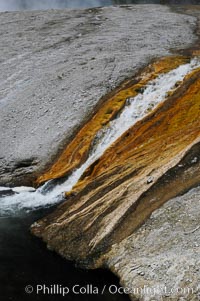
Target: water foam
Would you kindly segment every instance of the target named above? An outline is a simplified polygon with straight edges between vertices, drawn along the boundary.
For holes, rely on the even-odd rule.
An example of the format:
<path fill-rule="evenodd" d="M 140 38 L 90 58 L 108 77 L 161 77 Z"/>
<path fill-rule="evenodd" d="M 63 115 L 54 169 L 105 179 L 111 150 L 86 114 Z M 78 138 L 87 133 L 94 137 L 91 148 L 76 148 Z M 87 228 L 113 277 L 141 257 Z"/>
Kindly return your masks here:
<path fill-rule="evenodd" d="M 22 209 L 31 210 L 41 207 L 55 204 L 63 199 L 64 192 L 70 191 L 80 178 L 86 169 L 93 163 L 102 156 L 105 151 L 109 147 L 126 131 L 138 121 L 148 114 L 160 103 L 165 100 L 169 92 L 176 88 L 176 83 L 183 80 L 186 75 L 196 68 L 200 67 L 200 61 L 197 59 L 192 59 L 190 63 L 185 64 L 165 74 L 162 74 L 157 78 L 149 82 L 141 93 L 134 97 L 128 99 L 126 105 L 121 113 L 116 119 L 112 121 L 98 132 L 95 138 L 92 149 L 88 158 L 81 167 L 75 170 L 64 183 L 55 185 L 52 189 L 46 192 L 49 182 L 46 183 L 34 192 L 23 191 L 15 195 L 3 197 L 0 201 L 0 213 L 2 214 L 9 213 L 10 214 Z"/>

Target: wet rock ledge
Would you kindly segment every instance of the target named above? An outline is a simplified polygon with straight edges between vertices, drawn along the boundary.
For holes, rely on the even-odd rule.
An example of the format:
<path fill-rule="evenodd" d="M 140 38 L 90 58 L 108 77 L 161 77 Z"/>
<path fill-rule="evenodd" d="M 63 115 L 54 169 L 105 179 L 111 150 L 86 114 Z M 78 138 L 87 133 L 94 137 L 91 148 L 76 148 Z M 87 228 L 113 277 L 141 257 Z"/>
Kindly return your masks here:
<path fill-rule="evenodd" d="M 153 59 L 170 54 L 170 50 L 187 48 L 197 39 L 194 33 L 196 22 L 196 18 L 192 16 L 173 12 L 170 8 L 158 5 L 139 5 L 136 6 L 113 7 L 83 10 L 66 10 L 60 11 L 54 10 L 38 12 L 16 12 L 0 13 L 0 81 L 1 85 L 0 94 L 0 185 L 22 185 L 31 186 L 33 182 L 58 156 L 66 145 L 104 101 L 104 97 L 121 83 L 125 79 L 135 75 L 139 69 L 145 66 Z"/>
<path fill-rule="evenodd" d="M 148 300 L 152 297 L 159 301 L 160 295 L 167 300 L 178 300 L 182 297 L 191 298 L 186 300 L 198 300 L 198 282 L 200 278 L 200 273 L 198 267 L 200 259 L 198 251 L 200 242 L 199 211 L 200 202 L 199 189 L 190 190 L 200 184 L 200 66 L 186 76 L 182 82 L 176 83 L 175 87 L 161 104 L 151 111 L 121 136 L 116 142 L 112 144 L 100 158 L 86 170 L 71 192 L 66 193 L 66 202 L 62 203 L 52 214 L 33 224 L 31 230 L 33 234 L 42 238 L 47 244 L 49 249 L 56 251 L 67 259 L 74 260 L 80 265 L 87 268 L 108 267 L 119 276 L 124 287 L 133 300 Z M 90 138 L 95 136 L 96 126 L 90 127 L 89 134 L 87 125 L 80 130 L 55 164 L 45 173 L 38 178 L 38 183 L 44 179 L 49 179 L 52 174 L 55 178 L 65 174 L 69 170 L 65 162 L 70 162 L 72 157 L 80 159 L 73 161 L 79 166 L 84 158 L 89 155 Z M 177 65 L 185 63 L 190 58 L 184 57 L 167 57 L 153 63 L 140 74 L 134 84 L 123 87 L 121 91 L 116 94 L 120 93 L 120 104 L 127 95 L 126 91 L 136 94 L 144 88 L 143 83 L 148 84 L 148 80 L 172 69 Z M 112 104 L 115 108 L 115 98 L 113 95 L 105 104 L 109 104 L 111 113 Z M 88 123 L 100 120 L 95 115 Z M 101 120 L 105 117 L 104 111 L 100 110 Z M 70 152 L 73 144 L 74 153 Z M 81 144 L 80 141 L 85 141 L 86 145 Z M 161 206 L 170 200 L 165 206 Z M 172 198 L 183 195 L 176 199 Z M 144 288 L 148 288 L 147 293 Z"/>
<path fill-rule="evenodd" d="M 110 123 L 120 112 L 129 98 L 141 93 L 150 80 L 188 62 L 195 56 L 199 55 L 198 49 L 182 50 L 198 40 L 194 33 L 197 17 L 171 11 L 168 7 L 144 5 L 146 6 L 129 6 L 79 11 L 20 13 L 0 14 L 1 30 L 5 38 L 5 27 L 9 26 L 15 43 L 9 54 L 5 52 L 6 46 L 9 50 L 11 37 L 7 37 L 1 63 L 4 73 L 2 88 L 1 114 L 5 123 L 3 124 L 1 154 L 1 182 L 14 184 L 19 181 L 33 183 L 37 186 L 50 179 L 59 179 L 68 175 L 88 157 L 91 145 L 94 141 L 97 131 Z M 100 158 L 86 170 L 71 192 L 66 193 L 66 200 L 50 215 L 34 223 L 31 229 L 32 233 L 45 241 L 49 249 L 54 250 L 67 259 L 74 260 L 80 265 L 88 268 L 107 267 L 119 276 L 123 285 L 127 290 L 132 300 L 198 300 L 198 284 L 200 279 L 199 262 L 199 225 L 200 145 L 200 67 L 192 71 L 167 94 L 165 101 L 149 112 L 113 143 Z M 134 288 L 143 289 L 144 285 L 157 292 L 153 295 L 134 291 Z M 15 31 L 17 21 L 22 32 Z M 180 55 L 175 54 L 176 50 L 181 48 Z M 181 292 L 180 288 L 192 288 Z M 21 45 L 24 52 L 18 53 Z M 197 12 L 197 8 L 188 8 Z"/>
<path fill-rule="evenodd" d="M 66 194 L 67 201 L 60 206 L 55 212 L 32 227 L 34 234 L 42 237 L 47 242 L 49 247 L 54 249 L 67 258 L 81 262 L 87 266 L 98 266 L 101 262 L 103 254 L 109 250 L 114 243 L 118 243 L 129 235 L 140 226 L 149 217 L 151 213 L 165 202 L 174 197 L 185 192 L 200 183 L 199 157 L 200 153 L 200 121 L 199 117 L 200 109 L 200 67 L 197 67 L 194 71 L 190 72 L 178 86 L 163 102 L 134 125 L 106 150 L 103 155 L 86 170 L 71 192 Z M 80 144 L 80 136 L 82 135 L 81 141 L 87 141 L 87 133 L 81 130 L 72 142 L 74 146 L 73 158 L 76 158 L 76 150 L 79 155 L 85 157 L 84 153 L 85 145 Z M 65 155 L 69 162 L 71 159 L 71 149 L 66 148 Z M 95 133 L 95 126 L 90 131 Z M 160 62 L 153 64 L 153 66 L 158 66 Z M 137 83 L 133 88 L 139 89 Z M 50 169 L 47 175 L 52 174 Z M 56 166 L 52 166 L 53 172 Z M 65 170 L 64 160 L 62 160 Z"/>
<path fill-rule="evenodd" d="M 108 148 L 100 158 L 85 171 L 80 179 L 70 192 L 66 193 L 66 202 L 62 203 L 52 214 L 33 224 L 31 230 L 33 234 L 42 238 L 47 243 L 48 248 L 56 251 L 67 259 L 74 260 L 79 264 L 87 268 L 108 267 L 121 278 L 121 282 L 133 298 L 137 297 L 141 300 L 149 300 L 149 294 L 131 292 L 133 287 L 141 289 L 145 286 L 150 288 L 152 295 L 157 288 L 157 301 L 161 293 L 176 300 L 180 298 L 180 290 L 186 288 L 188 283 L 190 290 L 182 293 L 194 299 L 197 294 L 198 282 L 200 274 L 198 269 L 199 259 L 198 251 L 199 245 L 199 188 L 185 195 L 186 192 L 200 185 L 200 67 L 197 67 L 183 78 L 183 82 L 177 82 L 164 101 L 154 109 L 147 112 L 146 116 L 131 127 Z M 99 112 L 100 116 L 96 115 L 82 128 L 51 168 L 37 179 L 37 184 L 41 181 L 62 176 L 69 172 L 68 163 L 74 158 L 75 167 L 79 166 L 89 154 L 92 136 L 94 138 L 100 120 L 101 127 L 105 127 L 105 112 L 103 108 L 109 104 L 109 117 L 115 110 L 120 110 L 120 106 L 116 108 L 116 99 L 120 100 L 120 104 L 132 94 L 142 93 L 144 85 L 148 85 L 149 80 L 191 60 L 187 57 L 167 57 L 154 62 L 142 71 L 132 83 L 128 82 L 122 89 L 104 103 Z M 189 217 L 180 204 L 182 199 L 187 211 L 187 197 L 194 201 L 195 208 Z M 179 195 L 184 195 L 178 199 L 173 200 L 159 211 L 162 204 Z M 88 126 L 91 122 L 97 126 L 90 127 L 88 133 Z M 191 237 L 194 237 L 194 243 L 190 247 Z M 141 258 L 140 248 L 145 256 Z"/>

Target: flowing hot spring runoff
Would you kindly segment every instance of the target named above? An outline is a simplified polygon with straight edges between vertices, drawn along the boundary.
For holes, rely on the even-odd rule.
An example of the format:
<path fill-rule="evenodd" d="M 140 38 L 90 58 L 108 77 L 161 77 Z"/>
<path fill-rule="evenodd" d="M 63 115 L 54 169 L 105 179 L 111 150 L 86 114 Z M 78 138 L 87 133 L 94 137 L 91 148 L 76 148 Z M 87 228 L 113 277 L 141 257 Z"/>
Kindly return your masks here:
<path fill-rule="evenodd" d="M 128 97 L 122 110 L 117 114 L 115 118 L 97 132 L 88 157 L 82 165 L 74 170 L 64 181 L 51 180 L 47 181 L 37 189 L 30 187 L 17 187 L 13 188 L 5 187 L 0 187 L 1 198 L 0 201 L 0 215 L 1 241 L 0 256 L 4 258 L 1 267 L 0 280 L 4 287 L 5 291 L 1 293 L 5 300 L 27 300 L 27 287 L 45 283 L 47 285 L 57 284 L 73 288 L 74 284 L 86 288 L 88 283 L 92 286 L 86 289 L 90 290 L 90 294 L 67 295 L 68 300 L 93 300 L 94 296 L 91 291 L 95 294 L 95 289 L 104 293 L 95 296 L 96 300 L 128 300 L 127 295 L 117 294 L 110 294 L 109 289 L 103 290 L 105 283 L 107 284 L 107 288 L 112 287 L 119 287 L 118 280 L 110 273 L 102 270 L 92 271 L 87 271 L 76 268 L 70 263 L 59 257 L 54 252 L 46 252 L 45 245 L 30 235 L 28 229 L 33 222 L 53 210 L 56 204 L 62 201 L 66 192 L 70 192 L 77 183 L 85 171 L 89 167 L 102 156 L 107 149 L 124 133 L 137 122 L 150 113 L 158 106 L 165 101 L 169 94 L 177 89 L 180 82 L 184 80 L 190 73 L 200 68 L 200 63 L 199 59 L 194 57 L 191 60 L 181 64 L 174 69 L 168 72 L 162 73 L 156 77 L 147 81 L 134 97 Z M 40 300 L 40 296 L 32 295 L 29 293 L 28 299 Z M 58 300 L 58 295 L 51 296 L 51 300 Z"/>
<path fill-rule="evenodd" d="M 1 215 L 14 215 L 22 210 L 30 211 L 42 207 L 56 204 L 62 200 L 65 193 L 70 192 L 86 170 L 90 166 L 101 157 L 106 150 L 125 132 L 138 121 L 148 114 L 158 105 L 165 100 L 169 92 L 178 88 L 177 83 L 182 81 L 187 74 L 200 67 L 200 62 L 198 58 L 193 58 L 190 62 L 179 66 L 175 69 L 160 75 L 155 79 L 151 80 L 142 88 L 140 93 L 134 97 L 127 98 L 126 103 L 122 111 L 110 123 L 99 130 L 96 135 L 87 160 L 78 168 L 74 170 L 70 176 L 61 184 L 54 180 L 50 180 L 45 183 L 36 190 L 30 187 L 20 187 L 12 188 L 13 195 L 5 196 L 1 199 L 0 206 Z M 9 188 L 5 187 L 0 187 L 0 191 L 4 192 L 9 194 Z"/>
<path fill-rule="evenodd" d="M 137 4 L 165 4 L 176 5 L 189 4 L 198 5 L 200 0 L 72 0 L 50 0 L 52 1 L 46 0 L 8 0 L 10 1 L 5 0 L 1 0 L 0 5 L 0 11 L 4 11 L 27 10 L 31 10 L 52 9 L 75 8 L 79 8 L 96 7 L 114 5 Z"/>
<path fill-rule="evenodd" d="M 147 279 L 156 284 L 157 270 L 136 269 L 140 264 L 136 255 L 134 236 L 143 226 L 148 227 L 148 221 L 174 197 L 188 191 L 192 198 L 193 189 L 200 183 L 199 162 L 199 109 L 200 65 L 198 33 L 199 6 L 169 7 L 177 1 L 152 1 L 158 5 L 128 5 L 147 3 L 151 1 L 61 1 L 1 0 L 0 4 L 1 52 L 0 99 L 1 103 L 0 118 L 1 129 L 0 170 L 0 296 L 2 301 L 49 300 L 102 300 L 117 301 L 141 299 L 131 292 L 123 293 L 130 283 L 132 288 L 143 287 L 141 282 Z M 196 266 L 196 255 L 190 247 L 188 232 L 197 244 L 198 225 L 195 220 L 186 231 L 184 243 Z M 168 274 L 161 267 L 162 261 L 158 260 L 155 266 L 151 257 L 152 265 L 162 272 L 164 282 Z M 158 253 L 163 226 L 156 226 L 159 231 L 158 244 L 153 243 Z M 180 267 L 179 252 L 173 252 L 175 265 Z M 179 279 L 175 268 L 170 281 L 177 284 Z M 155 254 L 147 246 L 144 258 Z M 183 4 L 198 4 L 184 0 Z M 101 5 L 110 7 L 96 8 Z M 193 211 L 199 213 L 196 206 Z M 164 242 L 166 249 L 170 246 Z"/>

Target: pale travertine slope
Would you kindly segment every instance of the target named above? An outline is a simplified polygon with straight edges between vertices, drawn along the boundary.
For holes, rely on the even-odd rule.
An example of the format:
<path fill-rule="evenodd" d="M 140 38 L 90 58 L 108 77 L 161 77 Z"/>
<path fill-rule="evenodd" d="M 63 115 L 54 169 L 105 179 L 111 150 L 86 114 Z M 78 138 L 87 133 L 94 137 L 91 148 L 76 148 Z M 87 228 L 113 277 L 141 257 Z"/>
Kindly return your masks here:
<path fill-rule="evenodd" d="M 100 158 L 85 171 L 71 192 L 66 194 L 67 200 L 62 204 L 52 214 L 33 225 L 32 231 L 46 241 L 49 247 L 55 250 L 68 259 L 75 260 L 87 266 L 98 266 L 102 264 L 103 255 L 109 251 L 113 243 L 118 243 L 131 234 L 159 207 L 172 198 L 200 184 L 200 165 L 199 161 L 200 147 L 200 67 L 188 74 L 178 88 L 163 102 L 150 113 L 136 123 L 130 128 L 109 147 Z"/>
<path fill-rule="evenodd" d="M 181 301 L 199 301 L 200 263 L 200 227 L 199 223 L 200 219 L 200 188 L 198 187 L 181 196 L 171 200 L 162 207 L 153 213 L 152 215 L 140 229 L 120 243 L 114 246 L 108 256 L 107 264 L 110 269 L 120 277 L 121 283 L 129 292 L 132 300 L 138 300 L 148 301 L 152 300 L 159 301 Z"/>
<path fill-rule="evenodd" d="M 46 165 L 51 163 L 53 158 L 71 138 L 77 130 L 91 115 L 100 98 L 119 84 L 124 79 L 135 74 L 137 70 L 148 63 L 151 59 L 169 54 L 171 49 L 185 48 L 195 41 L 194 29 L 196 21 L 194 17 L 173 12 L 167 7 L 156 5 L 112 7 L 102 9 L 22 12 L 0 14 L 0 139 L 0 184 L 30 185 L 32 180 Z"/>
<path fill-rule="evenodd" d="M 65 194 L 66 199 L 54 212 L 33 224 L 31 228 L 32 233 L 45 241 L 48 247 L 67 259 L 74 260 L 80 265 L 87 268 L 108 267 L 119 276 L 123 287 L 130 289 L 129 294 L 133 300 L 148 301 L 152 300 L 194 301 L 198 300 L 197 292 L 199 280 L 199 188 L 191 189 L 200 185 L 200 68 L 198 63 L 183 76 L 174 81 L 170 88 L 164 91 L 156 84 L 148 91 L 150 81 L 182 66 L 188 67 L 194 61 L 199 62 L 199 45 L 195 34 L 197 19 L 189 15 L 176 13 L 166 7 L 146 5 L 83 10 L 13 13 L 0 14 L 1 52 L 0 71 L 0 107 L 1 147 L 0 184 L 41 184 L 55 177 L 54 188 L 64 193 L 64 186 L 60 185 L 60 178 L 73 175 L 74 170 L 88 159 L 92 150 L 98 147 L 100 130 L 108 129 L 121 113 L 124 106 L 132 103 L 139 94 L 139 100 L 133 108 L 133 113 L 142 112 L 141 119 L 135 116 L 136 123 L 128 123 L 128 118 L 120 124 L 121 129 L 126 122 L 130 125 L 118 136 L 114 134 L 115 139 L 92 163 L 88 164 L 69 190 Z M 152 295 L 143 295 L 130 290 L 135 288 L 142 289 L 145 285 L 150 288 L 157 286 L 161 289 L 166 286 L 167 291 Z M 192 291 L 180 294 L 178 289 L 191 287 Z M 151 97 L 160 95 L 161 90 L 162 100 L 151 101 Z M 149 105 L 144 111 L 135 108 L 147 105 L 146 99 Z M 159 82 L 164 88 L 171 77 L 165 82 Z M 35 195 L 39 191 L 27 193 Z M 182 51 L 190 46 L 189 51 Z"/>

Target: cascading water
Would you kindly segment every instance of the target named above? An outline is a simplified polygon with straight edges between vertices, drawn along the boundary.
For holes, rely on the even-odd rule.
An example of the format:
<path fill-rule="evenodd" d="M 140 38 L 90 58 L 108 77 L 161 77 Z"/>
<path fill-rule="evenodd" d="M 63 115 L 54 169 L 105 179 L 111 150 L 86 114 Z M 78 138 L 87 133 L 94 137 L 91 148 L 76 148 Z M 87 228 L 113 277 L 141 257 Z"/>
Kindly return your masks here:
<path fill-rule="evenodd" d="M 104 127 L 97 133 L 96 138 L 88 158 L 82 165 L 81 167 L 77 169 L 61 184 L 57 184 L 50 190 L 48 190 L 49 181 L 34 192 L 23 191 L 18 190 L 18 194 L 3 197 L 0 201 L 0 215 L 11 214 L 23 209 L 28 210 L 32 210 L 37 208 L 54 204 L 62 200 L 64 192 L 70 191 L 80 178 L 86 169 L 98 159 L 100 158 L 107 148 L 111 146 L 119 137 L 139 120 L 146 116 L 151 111 L 160 103 L 166 99 L 168 92 L 176 89 L 176 83 L 183 80 L 186 75 L 196 68 L 200 67 L 200 61 L 194 57 L 191 62 L 180 66 L 177 68 L 167 73 L 161 75 L 155 79 L 148 82 L 143 91 L 136 96 L 127 100 L 126 105 L 121 113 L 117 118 Z"/>

